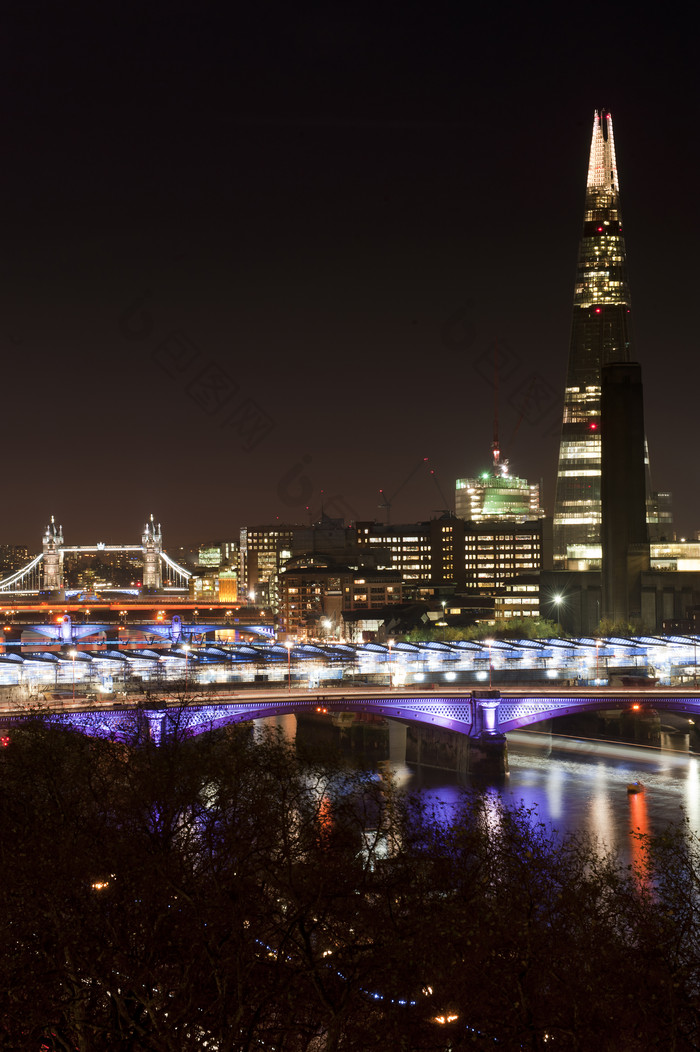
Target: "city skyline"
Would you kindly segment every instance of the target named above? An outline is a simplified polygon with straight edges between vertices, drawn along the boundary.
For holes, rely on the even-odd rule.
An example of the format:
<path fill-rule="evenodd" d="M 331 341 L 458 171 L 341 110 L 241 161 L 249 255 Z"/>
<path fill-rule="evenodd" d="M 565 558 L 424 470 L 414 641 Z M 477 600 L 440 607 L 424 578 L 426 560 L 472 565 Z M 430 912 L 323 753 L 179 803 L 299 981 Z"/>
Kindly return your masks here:
<path fill-rule="evenodd" d="M 693 97 L 688 34 L 609 14 L 606 39 L 624 39 L 625 47 L 591 47 L 587 19 L 545 23 L 524 13 L 403 12 L 401 20 L 330 10 L 314 16 L 279 9 L 270 20 L 254 14 L 233 35 L 213 16 L 180 15 L 177 5 L 166 22 L 145 10 L 138 23 L 50 11 L 38 26 L 10 15 L 0 71 L 5 105 L 3 292 L 0 350 L 3 360 L 5 461 L 0 543 L 37 543 L 52 513 L 75 542 L 135 538 L 149 513 L 162 523 L 167 547 L 234 535 L 245 523 L 306 522 L 322 510 L 351 519 L 384 519 L 384 490 L 395 522 L 423 521 L 442 510 L 438 489 L 453 497 L 455 480 L 489 468 L 494 409 L 493 346 L 500 360 L 499 425 L 503 450 L 514 475 L 542 483 L 541 502 L 551 515 L 591 113 L 603 103 L 614 114 L 635 309 L 636 356 L 642 365 L 654 488 L 672 491 L 679 535 L 700 529 L 694 474 L 695 338 L 691 294 L 697 143 L 689 132 Z M 656 193 L 660 171 L 673 174 L 671 211 L 660 214 Z M 435 475 L 415 469 L 427 457 Z"/>

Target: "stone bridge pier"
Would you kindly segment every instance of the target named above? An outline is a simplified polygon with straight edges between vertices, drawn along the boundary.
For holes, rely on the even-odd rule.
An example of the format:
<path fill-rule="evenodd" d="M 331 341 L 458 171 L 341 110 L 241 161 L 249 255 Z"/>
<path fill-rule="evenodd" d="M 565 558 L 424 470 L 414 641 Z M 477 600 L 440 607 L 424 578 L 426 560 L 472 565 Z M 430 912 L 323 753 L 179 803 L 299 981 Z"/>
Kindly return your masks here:
<path fill-rule="evenodd" d="M 405 723 L 389 719 L 390 759 L 394 762 L 406 762 L 468 774 L 479 780 L 499 779 L 508 773 L 507 739 L 499 727 L 500 691 L 489 689 L 471 692 L 471 721 L 463 731 L 424 722 Z"/>
<path fill-rule="evenodd" d="M 501 702 L 500 691 L 490 689 L 472 692 L 474 708 L 474 721 L 469 739 L 469 772 L 477 778 L 487 778 L 503 776 L 508 773 L 508 759 L 506 735 L 499 730 L 499 709 Z"/>

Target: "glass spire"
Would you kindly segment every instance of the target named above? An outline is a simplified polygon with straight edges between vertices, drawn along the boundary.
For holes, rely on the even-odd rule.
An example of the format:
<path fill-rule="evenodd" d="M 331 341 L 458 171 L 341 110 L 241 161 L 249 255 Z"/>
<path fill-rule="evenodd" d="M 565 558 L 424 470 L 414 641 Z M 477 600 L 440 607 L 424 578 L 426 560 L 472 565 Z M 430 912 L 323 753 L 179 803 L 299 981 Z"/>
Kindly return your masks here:
<path fill-rule="evenodd" d="M 601 111 L 595 113 L 588 171 L 583 229 L 578 256 L 569 360 L 567 374 L 553 522 L 554 568 L 564 568 L 579 569 L 598 569 L 601 561 L 601 445 L 600 430 L 601 366 L 610 362 L 631 361 L 630 297 L 620 210 L 619 188 L 611 114 Z"/>

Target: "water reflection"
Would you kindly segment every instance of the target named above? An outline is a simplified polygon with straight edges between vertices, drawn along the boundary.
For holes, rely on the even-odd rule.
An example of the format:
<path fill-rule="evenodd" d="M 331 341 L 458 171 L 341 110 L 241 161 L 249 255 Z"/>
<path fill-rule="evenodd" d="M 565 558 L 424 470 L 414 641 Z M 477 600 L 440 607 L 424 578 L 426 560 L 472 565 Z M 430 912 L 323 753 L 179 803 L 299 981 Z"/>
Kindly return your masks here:
<path fill-rule="evenodd" d="M 590 821 L 586 831 L 590 835 L 600 840 L 604 845 L 611 846 L 616 842 L 615 825 L 608 786 L 607 775 L 604 764 L 598 763 L 596 767 L 596 774 L 590 810 Z"/>
<path fill-rule="evenodd" d="M 564 833 L 582 831 L 599 840 L 604 847 L 618 852 L 625 864 L 636 862 L 640 843 L 631 836 L 632 831 L 647 833 L 659 832 L 671 822 L 681 821 L 686 814 L 692 831 L 700 834 L 700 806 L 698 802 L 698 759 L 686 752 L 661 750 L 615 743 L 570 739 L 523 733 L 509 736 L 510 778 L 506 796 L 515 802 L 522 796 L 522 781 L 530 782 L 534 775 L 539 776 L 537 805 L 540 816 Z M 640 780 L 646 788 L 642 794 L 627 794 L 627 783 Z M 559 774 L 566 780 L 563 795 Z"/>
<path fill-rule="evenodd" d="M 651 830 L 649 820 L 646 792 L 634 794 L 628 794 L 628 802 L 630 814 L 630 859 L 634 869 L 641 873 L 646 870 L 645 860 L 646 856 L 638 835 L 647 835 Z M 642 883 L 646 883 L 646 879 L 642 879 Z"/>
<path fill-rule="evenodd" d="M 690 825 L 694 829 L 700 828 L 700 776 L 699 763 L 696 757 L 689 758 L 688 770 L 688 774 L 686 782 L 686 797 L 685 806 Z"/>
<path fill-rule="evenodd" d="M 649 748 L 581 739 L 559 738 L 555 735 L 518 732 L 508 736 L 510 774 L 503 782 L 489 788 L 507 803 L 532 809 L 544 823 L 562 834 L 580 832 L 590 835 L 605 849 L 616 852 L 624 864 L 632 864 L 639 859 L 639 842 L 632 837 L 632 831 L 648 833 L 660 832 L 672 821 L 679 822 L 687 815 L 690 828 L 700 835 L 700 762 L 697 757 L 678 751 L 667 752 Z M 458 803 L 464 785 L 471 786 L 471 781 L 446 772 L 413 768 L 412 773 L 401 778 L 404 787 L 421 792 L 441 809 L 447 819 Z M 627 783 L 639 780 L 645 785 L 645 793 L 627 794 Z"/>
<path fill-rule="evenodd" d="M 523 805 L 537 814 L 540 820 L 561 834 L 580 832 L 590 835 L 606 849 L 616 852 L 625 865 L 639 861 L 639 842 L 630 834 L 634 831 L 650 833 L 660 832 L 671 822 L 681 822 L 686 815 L 690 830 L 700 835 L 700 759 L 687 752 L 687 736 L 662 735 L 667 745 L 685 744 L 686 751 L 626 745 L 622 743 L 571 738 L 526 730 L 508 735 L 509 775 L 497 784 L 477 786 L 468 776 L 407 764 L 401 760 L 399 733 L 390 740 L 390 758 L 379 765 L 382 770 L 392 771 L 397 787 L 420 793 L 437 815 L 449 822 L 461 802 L 464 788 L 484 788 L 513 806 Z M 294 715 L 272 720 L 292 739 L 297 726 Z M 646 792 L 637 795 L 627 793 L 628 782 L 642 781 Z"/>

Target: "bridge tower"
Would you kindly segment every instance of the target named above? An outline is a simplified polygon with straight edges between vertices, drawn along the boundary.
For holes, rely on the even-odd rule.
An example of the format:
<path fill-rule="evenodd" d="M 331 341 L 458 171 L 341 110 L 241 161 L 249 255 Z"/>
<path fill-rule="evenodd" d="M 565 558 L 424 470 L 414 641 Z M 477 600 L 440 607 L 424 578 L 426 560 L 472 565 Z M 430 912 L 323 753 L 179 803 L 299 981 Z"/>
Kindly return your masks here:
<path fill-rule="evenodd" d="M 57 526 L 52 515 L 51 520 L 45 531 L 43 538 L 43 566 L 42 589 L 48 591 L 59 591 L 63 589 L 63 560 L 64 556 L 63 547 L 64 541 L 63 537 L 62 526 Z"/>
<path fill-rule="evenodd" d="M 150 519 L 146 524 L 142 536 L 143 558 L 143 568 L 142 585 L 144 590 L 162 590 L 162 573 L 161 566 L 162 536 L 160 524 L 155 525 L 152 513 Z"/>

